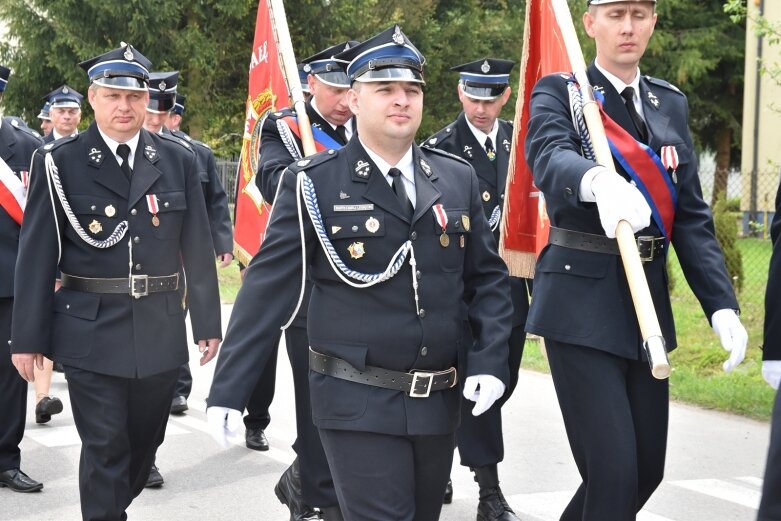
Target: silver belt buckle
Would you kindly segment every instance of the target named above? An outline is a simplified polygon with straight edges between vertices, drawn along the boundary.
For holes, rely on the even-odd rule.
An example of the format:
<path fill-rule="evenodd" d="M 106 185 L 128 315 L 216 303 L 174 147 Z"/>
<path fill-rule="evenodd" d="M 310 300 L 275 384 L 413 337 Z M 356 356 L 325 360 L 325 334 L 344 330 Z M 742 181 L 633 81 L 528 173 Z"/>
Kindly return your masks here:
<path fill-rule="evenodd" d="M 651 262 L 654 258 L 654 248 L 657 237 L 651 236 L 640 236 L 635 239 L 640 257 L 641 262 Z M 646 255 L 643 255 L 643 244 L 648 244 L 648 251 Z"/>
<path fill-rule="evenodd" d="M 137 299 L 144 296 L 148 296 L 149 292 L 148 275 L 131 275 L 130 280 L 130 295 Z M 137 289 L 136 281 L 139 281 L 139 285 L 141 286 L 141 289 Z"/>
<path fill-rule="evenodd" d="M 413 398 L 427 398 L 430 394 L 434 378 L 434 374 L 429 372 L 414 372 L 410 391 L 409 396 Z M 429 378 L 424 392 L 417 392 L 416 387 L 419 380 L 425 378 Z"/>

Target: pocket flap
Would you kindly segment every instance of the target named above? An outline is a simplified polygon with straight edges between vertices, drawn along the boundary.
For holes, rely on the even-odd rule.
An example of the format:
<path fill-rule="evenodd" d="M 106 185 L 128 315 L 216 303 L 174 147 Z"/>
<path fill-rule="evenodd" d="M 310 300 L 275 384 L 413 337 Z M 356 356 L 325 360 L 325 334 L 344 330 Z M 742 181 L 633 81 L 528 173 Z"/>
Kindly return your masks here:
<path fill-rule="evenodd" d="M 346 361 L 356 369 L 360 371 L 365 371 L 366 367 L 366 361 L 368 350 L 368 345 L 360 343 L 340 342 L 341 343 L 327 342 L 317 342 L 313 339 L 311 347 L 314 351 L 319 353 L 340 358 Z"/>
<path fill-rule="evenodd" d="M 87 320 L 95 320 L 97 316 L 100 305 L 100 295 L 76 291 L 72 291 L 65 288 L 62 288 L 55 293 L 54 304 L 54 311 Z"/>
<path fill-rule="evenodd" d="M 349 239 L 355 237 L 372 237 L 385 235 L 384 214 L 365 214 L 350 214 L 329 216 L 325 220 L 327 235 L 332 239 Z"/>
<path fill-rule="evenodd" d="M 118 208 L 118 204 L 117 200 L 89 195 L 68 195 L 68 201 L 74 213 L 80 215 L 99 215 L 103 216 L 114 217 Z"/>
<path fill-rule="evenodd" d="M 159 212 L 161 213 L 173 211 L 179 211 L 186 210 L 187 206 L 185 191 L 171 191 L 169 192 L 163 192 L 157 193 Z"/>
<path fill-rule="evenodd" d="M 607 254 L 582 251 L 558 246 L 554 245 L 550 245 L 545 253 L 541 256 L 536 269 L 544 273 L 559 273 L 569 275 L 592 278 L 605 278 L 610 263 L 606 257 Z"/>
<path fill-rule="evenodd" d="M 471 223 L 468 209 L 445 209 L 447 220 L 445 232 L 449 234 L 456 234 L 471 233 Z M 437 217 L 436 212 L 432 211 L 434 224 L 435 233 L 440 234 L 443 232 L 442 227 Z"/>

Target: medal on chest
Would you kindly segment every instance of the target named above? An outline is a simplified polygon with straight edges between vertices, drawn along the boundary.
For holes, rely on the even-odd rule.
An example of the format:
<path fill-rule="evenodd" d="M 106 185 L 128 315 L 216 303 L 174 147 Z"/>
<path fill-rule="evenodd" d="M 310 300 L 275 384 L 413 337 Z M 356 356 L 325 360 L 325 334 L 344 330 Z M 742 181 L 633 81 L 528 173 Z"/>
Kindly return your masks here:
<path fill-rule="evenodd" d="M 446 232 L 447 227 L 448 219 L 446 212 L 445 212 L 442 204 L 437 204 L 433 206 L 433 210 L 436 220 L 442 231 L 439 239 L 442 247 L 445 248 L 449 246 L 450 242 L 449 237 Z"/>
<path fill-rule="evenodd" d="M 152 214 L 152 219 L 151 221 L 153 226 L 158 227 L 160 223 L 159 217 L 156 215 L 159 211 L 159 207 L 158 203 L 157 196 L 153 194 L 147 194 L 146 199 L 149 212 Z"/>

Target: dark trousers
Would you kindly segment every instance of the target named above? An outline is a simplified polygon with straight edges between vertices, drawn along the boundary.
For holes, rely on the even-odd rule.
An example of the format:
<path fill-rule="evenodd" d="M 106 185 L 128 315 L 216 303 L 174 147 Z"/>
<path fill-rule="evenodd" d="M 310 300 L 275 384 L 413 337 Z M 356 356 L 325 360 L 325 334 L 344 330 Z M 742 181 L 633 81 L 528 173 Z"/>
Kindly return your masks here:
<path fill-rule="evenodd" d="M 595 349 L 545 339 L 553 380 L 573 456 L 583 481 L 561 517 L 561 521 L 627 521 L 636 519 L 636 514 L 662 481 L 665 461 L 669 406 L 668 381 L 654 379 L 646 362 L 626 359 Z"/>
<path fill-rule="evenodd" d="M 13 302 L 13 298 L 0 298 L 0 344 L 2 348 L 0 352 L 0 471 L 19 468 L 20 464 L 20 454 L 19 445 L 23 437 L 25 424 L 28 384 L 20 375 L 12 363 L 8 342 L 11 337 L 11 322 Z"/>
<path fill-rule="evenodd" d="M 501 407 L 511 396 L 518 382 L 518 373 L 521 363 L 526 336 L 523 324 L 512 329 L 509 341 L 509 353 L 508 362 L 510 373 L 510 380 L 504 395 L 489 409 L 479 416 L 475 417 L 471 411 L 476 403 L 462 398 L 461 403 L 461 423 L 456 433 L 456 442 L 459 452 L 461 465 L 472 468 L 498 464 L 503 460 L 504 454 Z M 471 346 L 472 341 L 470 333 L 469 340 L 465 345 Z"/>
<path fill-rule="evenodd" d="M 104 375 L 66 366 L 65 370 L 75 423 L 82 443 L 79 471 L 79 482 L 82 516 L 84 520 L 114 521 L 128 519 L 125 511 L 132 501 L 144 488 L 157 448 L 163 441 L 178 369 L 141 379 L 130 379 Z"/>
<path fill-rule="evenodd" d="M 320 429 L 320 434 L 333 476 L 339 502 L 345 521 L 435 521 L 439 519 L 445 489 L 452 465 L 454 438 L 453 434 L 433 436 L 398 436 L 366 432 L 326 429 Z"/>
<path fill-rule="evenodd" d="M 781 392 L 777 392 L 772 418 L 772 424 L 770 442 L 765 471 L 761 501 L 757 521 L 781 521 Z"/>
<path fill-rule="evenodd" d="M 295 397 L 297 436 L 293 446 L 298 457 L 301 479 L 302 495 L 306 504 L 315 507 L 337 506 L 338 502 L 334 484 L 318 430 L 313 424 L 309 386 L 309 346 L 306 328 L 291 326 L 285 332 L 287 350 L 292 369 Z"/>

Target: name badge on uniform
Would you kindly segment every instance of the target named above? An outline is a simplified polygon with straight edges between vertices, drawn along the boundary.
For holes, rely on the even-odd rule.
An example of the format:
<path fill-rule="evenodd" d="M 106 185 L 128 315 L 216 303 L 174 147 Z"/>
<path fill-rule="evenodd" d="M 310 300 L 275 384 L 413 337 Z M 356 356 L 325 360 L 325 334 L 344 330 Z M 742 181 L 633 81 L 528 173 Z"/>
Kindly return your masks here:
<path fill-rule="evenodd" d="M 146 199 L 149 212 L 152 214 L 152 221 L 153 226 L 158 227 L 160 223 L 160 221 L 157 215 L 159 211 L 159 207 L 156 195 L 152 194 L 147 194 Z"/>
<path fill-rule="evenodd" d="M 442 231 L 440 238 L 440 243 L 443 248 L 447 248 L 450 243 L 449 237 L 446 232 L 447 227 L 448 219 L 447 215 L 442 204 L 437 204 L 433 206 L 433 212 L 435 216 L 436 220 Z"/>
<path fill-rule="evenodd" d="M 359 204 L 357 205 L 333 205 L 333 212 L 346 212 L 369 211 L 374 211 L 374 204 Z"/>

